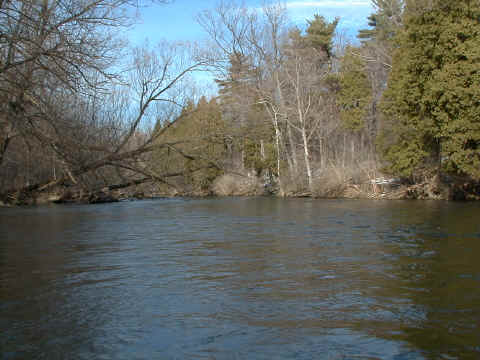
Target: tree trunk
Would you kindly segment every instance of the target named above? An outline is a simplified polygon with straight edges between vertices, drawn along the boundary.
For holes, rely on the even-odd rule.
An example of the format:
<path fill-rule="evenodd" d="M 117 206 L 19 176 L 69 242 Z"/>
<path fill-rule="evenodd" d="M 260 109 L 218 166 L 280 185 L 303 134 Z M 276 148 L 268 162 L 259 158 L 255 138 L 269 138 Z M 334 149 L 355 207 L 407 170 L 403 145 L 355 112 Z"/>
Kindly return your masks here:
<path fill-rule="evenodd" d="M 286 124 L 288 140 L 290 144 L 291 150 L 291 154 L 289 154 L 288 150 L 289 149 L 285 148 L 287 161 L 290 170 L 290 174 L 293 175 L 297 173 L 298 169 L 295 147 L 293 142 L 293 138 L 290 127 L 287 120 Z M 274 75 L 275 79 L 276 89 L 276 93 L 278 97 L 278 101 L 280 106 L 280 110 L 284 113 L 286 113 L 286 107 L 281 86 L 281 84 L 278 71 L 275 71 Z M 277 118 L 277 125 L 278 123 L 278 116 Z"/>
<path fill-rule="evenodd" d="M 309 155 L 308 141 L 306 131 L 304 127 L 302 129 L 302 136 L 304 148 L 304 157 L 306 166 L 307 174 L 309 189 L 311 192 L 312 188 L 312 174 Z"/>
<path fill-rule="evenodd" d="M 278 124 L 277 114 L 274 114 L 273 118 L 273 122 L 275 131 L 275 141 L 277 156 L 277 173 L 279 188 L 280 193 L 283 197 L 284 191 L 281 178 L 281 159 L 281 147 L 280 149 L 281 143 L 281 133 Z"/>
<path fill-rule="evenodd" d="M 355 140 L 353 137 L 351 140 L 351 163 L 354 164 L 355 160 Z"/>
<path fill-rule="evenodd" d="M 260 141 L 260 153 L 262 161 L 265 161 L 266 159 L 264 143 L 263 139 L 261 140 Z"/>
<path fill-rule="evenodd" d="M 291 153 L 291 157 L 293 161 L 293 170 L 292 174 L 294 177 L 297 176 L 298 172 L 298 165 L 296 147 L 291 128 L 291 127 L 287 122 L 287 130 L 289 141 Z"/>

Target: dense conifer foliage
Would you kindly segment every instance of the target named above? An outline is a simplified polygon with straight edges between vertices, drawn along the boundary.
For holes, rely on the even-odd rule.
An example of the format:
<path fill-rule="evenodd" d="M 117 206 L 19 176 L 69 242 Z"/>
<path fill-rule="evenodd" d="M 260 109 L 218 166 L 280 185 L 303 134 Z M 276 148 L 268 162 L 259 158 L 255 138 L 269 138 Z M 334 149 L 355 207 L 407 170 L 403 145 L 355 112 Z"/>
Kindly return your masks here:
<path fill-rule="evenodd" d="M 438 171 L 444 171 L 467 175 L 480 179 L 480 86 L 480 2 L 465 0 L 463 1 L 433 1 L 422 7 L 420 2 L 407 2 L 404 18 L 404 28 L 397 38 L 396 48 L 393 58 L 393 68 L 384 97 L 383 106 L 386 125 L 383 131 L 392 138 L 385 146 L 385 157 L 389 162 L 391 171 L 408 177 L 421 167 L 438 167 Z"/>

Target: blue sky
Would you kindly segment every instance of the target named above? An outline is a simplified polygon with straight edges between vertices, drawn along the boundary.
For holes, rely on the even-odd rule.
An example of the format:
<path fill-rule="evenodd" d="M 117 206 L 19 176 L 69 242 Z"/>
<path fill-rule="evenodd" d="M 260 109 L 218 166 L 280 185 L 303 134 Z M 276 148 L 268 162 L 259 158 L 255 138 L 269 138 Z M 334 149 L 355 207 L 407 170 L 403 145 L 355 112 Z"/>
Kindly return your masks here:
<path fill-rule="evenodd" d="M 133 44 L 141 44 L 147 38 L 151 44 L 161 39 L 176 41 L 201 41 L 205 36 L 204 32 L 194 20 L 194 16 L 204 9 L 213 9 L 219 0 L 174 0 L 171 4 L 163 5 L 152 5 L 141 10 L 139 23 L 126 35 Z M 373 12 L 370 0 L 319 0 L 313 1 L 285 0 L 291 20 L 296 24 L 303 26 L 307 18 L 312 18 L 315 13 L 322 15 L 329 19 L 333 19 L 336 15 L 341 17 L 339 29 L 346 32 L 347 36 L 354 38 L 359 28 L 365 28 L 367 23 L 366 17 Z M 246 0 L 244 4 L 254 7 L 261 7 L 262 0 Z"/>

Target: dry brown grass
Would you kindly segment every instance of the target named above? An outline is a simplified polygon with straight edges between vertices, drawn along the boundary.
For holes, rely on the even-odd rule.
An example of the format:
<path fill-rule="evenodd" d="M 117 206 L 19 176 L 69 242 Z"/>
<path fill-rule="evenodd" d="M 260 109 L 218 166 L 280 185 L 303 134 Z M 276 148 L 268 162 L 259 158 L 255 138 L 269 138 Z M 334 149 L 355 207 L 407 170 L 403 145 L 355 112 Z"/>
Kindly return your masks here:
<path fill-rule="evenodd" d="M 351 198 L 382 198 L 383 188 L 371 182 L 380 175 L 374 162 L 364 162 L 364 163 L 356 164 L 343 167 L 343 166 L 332 164 L 326 168 L 322 169 L 321 171 L 317 171 L 312 188 L 312 196 L 324 198 L 336 198 L 340 197 Z"/>
<path fill-rule="evenodd" d="M 215 180 L 214 184 L 212 189 L 214 194 L 218 196 L 241 196 L 254 195 L 258 194 L 259 182 L 258 177 L 253 177 L 245 176 L 237 174 L 225 174 Z"/>
<path fill-rule="evenodd" d="M 356 174 L 353 168 L 337 166 L 333 164 L 321 170 L 316 172 L 312 186 L 312 194 L 314 197 L 329 198 L 343 197 L 345 192 L 351 183 L 352 185 L 354 181 L 353 180 Z"/>

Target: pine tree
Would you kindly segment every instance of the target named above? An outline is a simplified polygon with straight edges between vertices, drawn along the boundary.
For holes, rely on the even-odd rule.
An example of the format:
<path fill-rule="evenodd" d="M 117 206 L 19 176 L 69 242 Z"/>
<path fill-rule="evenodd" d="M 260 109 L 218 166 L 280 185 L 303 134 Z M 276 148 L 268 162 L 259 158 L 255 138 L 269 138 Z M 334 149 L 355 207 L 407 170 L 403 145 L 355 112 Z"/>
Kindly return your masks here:
<path fill-rule="evenodd" d="M 374 40 L 382 42 L 386 42 L 390 41 L 398 30 L 399 26 L 401 23 L 401 17 L 403 9 L 404 0 L 372 0 L 372 4 L 377 11 L 368 17 L 368 24 L 372 29 L 363 29 L 359 31 L 358 38 L 364 41 L 370 41 Z"/>
<path fill-rule="evenodd" d="M 340 108 L 340 115 L 345 128 L 355 131 L 359 131 L 365 128 L 365 122 L 372 99 L 372 91 L 366 70 L 366 64 L 364 59 L 355 54 L 361 50 L 353 47 L 346 47 L 345 54 L 341 60 L 341 66 L 339 78 L 340 89 L 337 96 L 337 103 Z"/>
<path fill-rule="evenodd" d="M 391 170 L 399 175 L 409 176 L 422 167 L 441 169 L 480 179 L 480 2 L 476 0 L 446 0 L 416 1 L 407 1 L 404 23 L 404 30 L 398 37 L 398 46 L 393 59 L 393 68 L 382 106 L 387 122 L 384 128 L 383 148 L 385 157 L 390 163 Z M 389 131 L 393 138 L 388 139 Z"/>
<path fill-rule="evenodd" d="M 324 17 L 317 14 L 315 14 L 313 20 L 307 20 L 308 26 L 307 30 L 306 39 L 309 45 L 318 50 L 321 50 L 325 55 L 326 53 L 327 58 L 331 58 L 333 54 L 332 51 L 333 43 L 332 39 L 340 19 L 337 16 L 332 22 L 328 22 Z"/>

